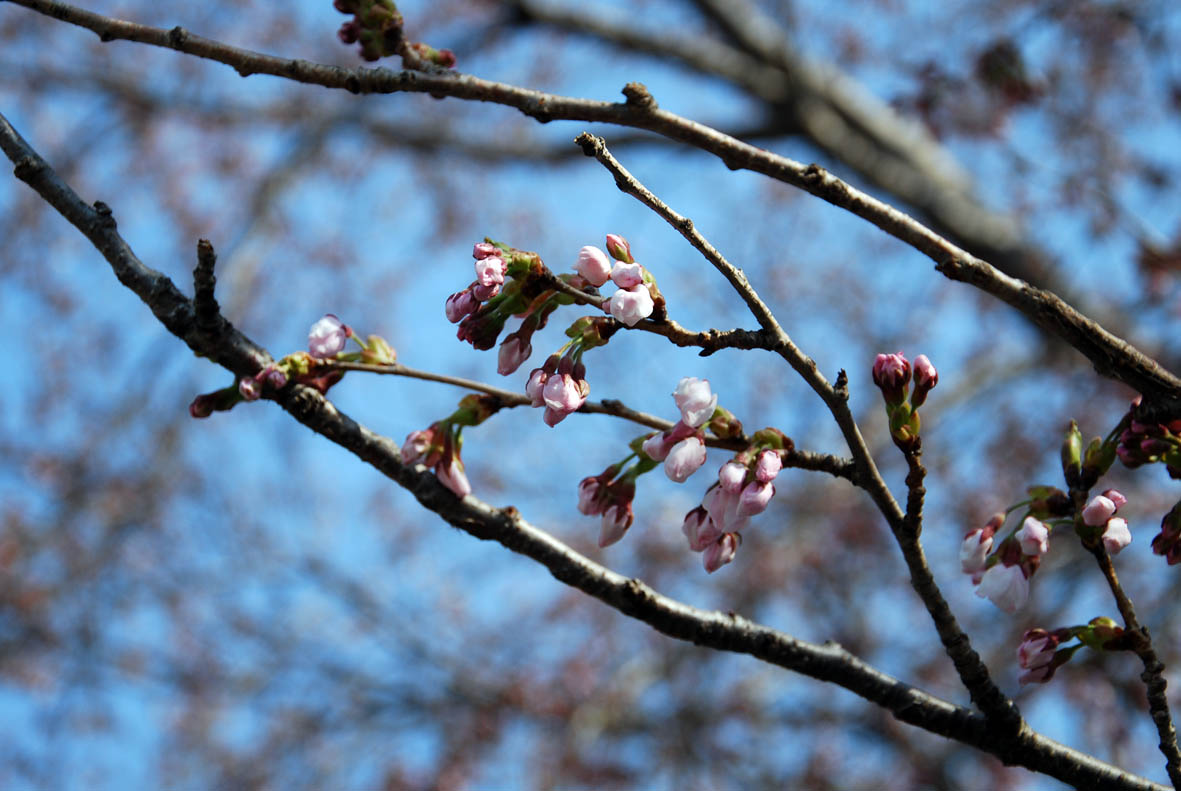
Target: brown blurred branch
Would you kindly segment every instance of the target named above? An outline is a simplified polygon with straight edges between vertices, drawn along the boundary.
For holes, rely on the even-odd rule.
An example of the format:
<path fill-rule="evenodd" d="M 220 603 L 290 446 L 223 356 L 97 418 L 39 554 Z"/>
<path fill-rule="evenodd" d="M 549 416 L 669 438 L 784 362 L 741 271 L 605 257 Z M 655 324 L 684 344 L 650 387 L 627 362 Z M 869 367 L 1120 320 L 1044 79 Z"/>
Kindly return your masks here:
<path fill-rule="evenodd" d="M 427 469 L 402 465 L 396 443 L 357 424 L 314 389 L 298 385 L 282 390 L 275 399 L 301 423 L 350 451 L 408 490 L 424 507 L 477 538 L 495 541 L 542 564 L 559 580 L 672 637 L 721 650 L 750 654 L 767 662 L 824 681 L 834 682 L 891 711 L 898 719 L 988 752 L 1008 763 L 1021 765 L 1081 787 L 1117 789 L 1162 789 L 1155 784 L 1038 735 L 1022 723 L 1018 732 L 998 735 L 994 722 L 965 708 L 952 705 L 870 667 L 834 643 L 814 645 L 737 616 L 700 610 L 660 595 L 638 580 L 628 579 L 592 561 L 522 519 L 514 507 L 497 509 L 470 496 L 458 500 Z M 106 259 L 121 282 L 142 299 L 164 326 L 199 354 L 209 357 L 238 375 L 254 373 L 271 359 L 267 353 L 223 319 L 216 334 L 198 332 L 194 304 L 163 274 L 144 265 L 117 232 L 111 210 L 100 202 L 91 208 L 69 187 L 5 119 L 0 115 L 0 147 L 14 164 L 14 173 L 83 233 Z"/>
<path fill-rule="evenodd" d="M 169 30 L 123 21 L 50 0 L 6 0 L 95 32 L 103 41 L 126 40 L 167 48 L 229 65 L 242 75 L 265 74 L 357 93 L 411 92 L 500 104 L 514 108 L 538 121 L 567 120 L 593 121 L 646 129 L 715 154 L 731 169 L 747 169 L 794 186 L 861 217 L 937 262 L 936 269 L 951 279 L 968 283 L 1002 300 L 1085 355 L 1100 374 L 1124 382 L 1153 402 L 1181 402 L 1181 380 L 1130 344 L 1099 326 L 1054 294 L 1007 275 L 892 206 L 857 189 L 817 165 L 806 165 L 771 153 L 644 102 L 611 103 L 554 95 L 453 72 L 374 69 L 349 69 L 263 54 L 197 36 L 179 27 Z"/>

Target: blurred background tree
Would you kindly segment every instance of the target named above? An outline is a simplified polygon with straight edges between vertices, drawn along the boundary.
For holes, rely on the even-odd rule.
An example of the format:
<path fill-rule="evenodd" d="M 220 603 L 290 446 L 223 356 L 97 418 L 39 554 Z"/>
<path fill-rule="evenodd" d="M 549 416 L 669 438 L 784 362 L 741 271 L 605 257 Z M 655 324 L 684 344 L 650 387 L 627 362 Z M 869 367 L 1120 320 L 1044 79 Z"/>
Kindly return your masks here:
<path fill-rule="evenodd" d="M 193 422 L 185 409 L 193 395 L 227 385 L 226 373 L 182 348 L 112 276 L 91 246 L 23 184 L 0 179 L 0 309 L 10 330 L 0 422 L 0 700 L 8 737 L 0 743 L 0 784 L 7 788 L 727 788 L 1054 788 L 1058 784 L 900 723 L 850 693 L 755 662 L 673 641 L 558 583 L 533 562 L 449 528 L 397 487 L 264 403 Z M 629 168 L 736 263 L 827 377 L 848 370 L 854 411 L 890 484 L 901 493 L 905 466 L 891 447 L 868 366 L 879 350 L 928 354 L 944 383 L 923 409 L 928 495 L 925 545 L 941 587 L 997 679 L 1039 731 L 1157 781 L 1165 778 L 1133 656 L 1082 654 L 1047 685 L 1017 690 L 1014 652 L 1023 630 L 1117 614 L 1090 559 L 1073 540 L 1054 545 L 1024 610 L 1011 618 L 975 596 L 955 557 L 963 535 L 1037 483 L 1059 483 L 1058 442 L 1070 417 L 1089 435 L 1107 433 L 1135 395 L 996 300 L 932 272 L 929 260 L 858 219 L 795 190 L 646 132 L 567 122 L 540 125 L 507 108 L 418 95 L 357 96 L 233 70 L 170 51 L 113 41 L 7 3 L 0 6 L 0 103 L 11 122 L 87 200 L 106 200 L 140 258 L 185 285 L 199 236 L 215 242 L 224 315 L 278 355 L 301 348 L 309 325 L 327 311 L 392 341 L 403 363 L 521 390 L 529 367 L 499 382 L 495 357 L 455 341 L 442 301 L 470 281 L 470 244 L 487 236 L 540 253 L 554 271 L 568 271 L 579 248 L 620 232 L 657 278 L 677 321 L 697 329 L 752 326 L 742 304 L 678 235 L 626 195 L 570 141 L 585 128 L 602 135 Z M 460 72 L 558 93 L 616 102 L 624 83 L 642 81 L 663 107 L 795 159 L 816 162 L 906 211 L 1007 272 L 1053 290 L 1175 371 L 1178 367 L 1178 213 L 1181 11 L 1171 2 L 997 0 L 989 3 L 649 0 L 591 3 L 402 2 L 411 37 L 455 52 Z M 619 545 L 597 550 L 598 521 L 576 513 L 576 484 L 621 457 L 637 427 L 600 415 L 576 415 L 550 430 L 533 410 L 507 410 L 466 435 L 465 460 L 478 497 L 519 510 L 580 551 L 695 606 L 740 613 L 807 640 L 835 640 L 869 663 L 949 700 L 968 703 L 881 519 L 862 492 L 821 474 L 787 470 L 733 564 L 708 577 L 678 529 L 724 455 L 684 485 L 642 479 L 635 526 Z M 593 395 L 675 419 L 668 395 L 682 376 L 704 376 L 750 430 L 773 424 L 810 450 L 846 452 L 824 407 L 787 367 L 731 349 L 706 358 L 635 332 L 588 356 Z M 357 53 L 334 36 L 343 18 L 327 0 L 182 4 L 89 0 L 90 10 L 288 57 L 356 67 Z M 1176 489 L 1156 467 L 1110 480 L 1128 495 L 1134 542 L 1118 566 L 1167 663 L 1181 653 L 1176 577 L 1147 546 Z M 463 392 L 429 382 L 352 374 L 331 393 L 343 410 L 395 439 L 447 415 Z M 561 319 L 534 339 L 535 361 L 561 345 Z"/>

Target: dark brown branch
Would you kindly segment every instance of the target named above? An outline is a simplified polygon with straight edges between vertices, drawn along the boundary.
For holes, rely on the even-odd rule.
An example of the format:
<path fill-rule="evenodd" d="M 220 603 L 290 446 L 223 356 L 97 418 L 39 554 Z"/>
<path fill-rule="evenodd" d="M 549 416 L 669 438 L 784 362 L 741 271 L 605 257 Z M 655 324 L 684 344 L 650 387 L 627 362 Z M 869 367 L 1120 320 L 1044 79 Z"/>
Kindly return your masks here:
<path fill-rule="evenodd" d="M 611 103 L 559 96 L 451 72 L 390 71 L 386 69 L 348 69 L 259 53 L 197 36 L 179 27 L 167 30 L 115 19 L 50 0 L 7 0 L 43 14 L 92 30 L 104 41 L 129 40 L 170 49 L 230 65 L 242 75 L 268 74 L 300 82 L 362 93 L 412 92 L 499 104 L 513 108 L 543 123 L 555 120 L 595 121 L 645 129 L 714 154 L 730 168 L 751 170 L 799 188 L 859 216 L 931 258 L 946 277 L 976 286 L 1010 305 L 1086 356 L 1101 375 L 1120 380 L 1152 401 L 1181 399 L 1181 380 L 1127 342 L 1100 327 L 1058 297 L 1000 272 L 986 261 L 977 258 L 904 213 L 842 181 L 817 165 L 806 165 L 769 152 L 672 113 L 635 103 Z"/>
<path fill-rule="evenodd" d="M 995 721 L 942 700 L 880 672 L 833 643 L 814 645 L 737 616 L 696 609 L 657 593 L 642 582 L 619 575 L 585 557 L 521 518 L 514 507 L 498 509 L 469 496 L 459 500 L 425 468 L 402 465 L 397 444 L 356 423 L 313 388 L 293 385 L 274 395 L 279 404 L 300 422 L 348 450 L 411 492 L 424 507 L 477 538 L 495 541 L 544 565 L 557 579 L 670 636 L 719 650 L 746 653 L 772 664 L 821 680 L 835 683 L 890 711 L 897 719 L 987 752 L 1010 764 L 1020 765 L 1082 788 L 1159 791 L 1164 788 L 1039 735 L 1024 725 L 1014 734 L 998 734 Z M 117 278 L 143 301 L 164 326 L 197 353 L 214 360 L 237 375 L 256 373 L 270 358 L 266 352 L 227 323 L 215 342 L 195 330 L 195 306 L 163 274 L 144 265 L 117 232 L 110 210 L 104 204 L 88 207 L 0 114 L 0 147 L 15 165 L 14 172 L 87 237 L 108 262 Z"/>

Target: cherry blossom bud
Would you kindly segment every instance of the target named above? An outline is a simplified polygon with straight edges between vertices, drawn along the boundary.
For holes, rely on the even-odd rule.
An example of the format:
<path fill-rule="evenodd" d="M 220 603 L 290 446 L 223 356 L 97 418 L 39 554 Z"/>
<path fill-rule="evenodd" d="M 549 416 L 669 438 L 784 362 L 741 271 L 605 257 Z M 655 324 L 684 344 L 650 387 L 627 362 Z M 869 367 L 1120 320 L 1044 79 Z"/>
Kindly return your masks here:
<path fill-rule="evenodd" d="M 911 400 L 912 407 L 916 409 L 924 403 L 927 395 L 938 383 L 938 374 L 935 368 L 926 355 L 920 355 L 915 358 L 913 366 L 914 380 L 914 389 Z"/>
<path fill-rule="evenodd" d="M 705 445 L 699 437 L 693 436 L 680 441 L 669 452 L 664 461 L 664 469 L 667 476 L 675 482 L 682 483 L 705 463 L 707 454 Z"/>
<path fill-rule="evenodd" d="M 582 406 L 585 401 L 577 382 L 569 373 L 551 375 L 543 385 L 542 393 L 546 406 L 552 410 L 572 413 Z"/>
<path fill-rule="evenodd" d="M 584 246 L 580 251 L 574 268 L 585 280 L 595 286 L 602 286 L 610 277 L 612 266 L 610 259 L 599 248 L 592 246 Z"/>
<path fill-rule="evenodd" d="M 578 510 L 582 513 L 590 516 L 602 514 L 604 505 L 599 496 L 602 488 L 602 480 L 600 476 L 590 476 L 581 481 L 578 488 Z"/>
<path fill-rule="evenodd" d="M 1019 666 L 1027 671 L 1018 678 L 1020 685 L 1047 682 L 1055 670 L 1053 662 L 1059 640 L 1057 636 L 1042 629 L 1033 629 L 1026 632 L 1017 651 Z"/>
<path fill-rule="evenodd" d="M 344 348 L 347 338 L 352 334 L 350 329 L 345 325 L 333 314 L 327 314 L 312 326 L 309 333 L 308 344 L 309 353 L 314 357 L 321 358 L 335 357 Z"/>
<path fill-rule="evenodd" d="M 1039 556 L 1045 553 L 1048 549 L 1049 528 L 1046 524 L 1032 517 L 1026 517 L 1021 528 L 1016 535 L 1023 553 L 1030 556 Z"/>
<path fill-rule="evenodd" d="M 1131 543 L 1132 538 L 1126 520 L 1120 517 L 1116 517 L 1109 520 L 1102 535 L 1102 541 L 1108 553 L 1112 555 L 1118 554 L 1125 547 Z"/>
<path fill-rule="evenodd" d="M 768 483 L 774 480 L 782 469 L 782 460 L 779 454 L 775 451 L 768 449 L 761 452 L 756 463 L 755 475 L 757 480 L 763 483 Z"/>
<path fill-rule="evenodd" d="M 1101 494 L 1113 502 L 1116 510 L 1123 507 L 1127 502 L 1127 498 L 1115 489 L 1108 489 Z"/>
<path fill-rule="evenodd" d="M 501 290 L 501 284 L 497 283 L 486 285 L 476 282 L 471 287 L 471 292 L 474 298 L 480 302 L 486 302 L 499 294 Z"/>
<path fill-rule="evenodd" d="M 1029 586 L 1027 578 L 1019 565 L 1006 566 L 998 563 L 984 573 L 976 590 L 976 596 L 990 599 L 995 605 L 1006 613 L 1013 614 L 1024 605 L 1028 598 Z"/>
<path fill-rule="evenodd" d="M 406 465 L 411 465 L 421 462 L 426 463 L 426 455 L 434 442 L 434 433 L 431 429 L 415 431 L 408 435 L 404 442 L 400 452 L 402 463 Z"/>
<path fill-rule="evenodd" d="M 436 475 L 441 483 L 461 499 L 471 493 L 472 489 L 464 471 L 463 464 L 457 457 L 453 457 L 451 464 L 440 464 L 436 471 Z"/>
<path fill-rule="evenodd" d="M 722 489 L 731 494 L 739 494 L 742 490 L 744 484 L 747 471 L 746 467 L 739 463 L 731 461 L 723 465 L 719 472 L 719 481 Z"/>
<path fill-rule="evenodd" d="M 247 401 L 257 400 L 261 396 L 262 390 L 262 385 L 260 381 L 254 377 L 245 377 L 239 381 L 238 389 L 243 398 Z"/>
<path fill-rule="evenodd" d="M 545 406 L 545 402 L 543 394 L 544 386 L 550 375 L 542 368 L 536 368 L 531 371 L 529 379 L 526 385 L 526 393 L 531 399 L 531 406 L 535 408 Z"/>
<path fill-rule="evenodd" d="M 906 397 L 905 387 L 910 381 L 911 369 L 910 364 L 900 351 L 894 354 L 878 354 L 873 365 L 872 373 L 873 381 L 882 391 L 886 401 L 890 404 L 900 404 Z"/>
<path fill-rule="evenodd" d="M 696 552 L 700 552 L 704 550 L 721 536 L 721 532 L 712 521 L 704 507 L 700 506 L 687 513 L 681 529 L 688 540 L 690 549 Z"/>
<path fill-rule="evenodd" d="M 633 262 L 629 243 L 621 236 L 614 234 L 608 234 L 606 237 L 606 247 L 609 254 L 617 260 L 627 263 Z"/>
<path fill-rule="evenodd" d="M 548 426 L 552 428 L 569 416 L 570 412 L 559 410 L 555 410 L 547 406 L 543 413 L 543 422 Z"/>
<path fill-rule="evenodd" d="M 532 354 L 531 344 L 527 342 L 522 344 L 521 338 L 518 334 L 514 333 L 506 337 L 499 348 L 497 372 L 502 375 L 509 375 L 515 372 Z"/>
<path fill-rule="evenodd" d="M 650 316 L 655 306 L 650 292 L 644 285 L 638 285 L 631 288 L 617 290 L 608 303 L 611 315 L 618 321 L 630 327 L 634 326 L 642 320 Z"/>
<path fill-rule="evenodd" d="M 1113 501 L 1104 495 L 1097 495 L 1090 500 L 1082 511 L 1083 520 L 1086 525 L 1096 527 L 1106 524 L 1116 511 L 1116 507 Z"/>
<path fill-rule="evenodd" d="M 663 432 L 658 432 L 644 441 L 641 447 L 644 453 L 650 458 L 655 461 L 662 461 L 666 459 L 672 447 L 667 441 Z"/>
<path fill-rule="evenodd" d="M 216 400 L 215 393 L 197 395 L 191 403 L 189 409 L 191 417 L 201 419 L 210 417 L 215 408 Z"/>
<path fill-rule="evenodd" d="M 703 506 L 708 512 L 712 520 L 720 531 L 737 531 L 743 529 L 750 520 L 746 517 L 740 517 L 737 513 L 740 495 L 728 492 L 720 486 L 708 490 L 703 502 Z"/>
<path fill-rule="evenodd" d="M 473 250 L 473 258 L 479 260 L 494 256 L 500 255 L 500 249 L 495 245 L 485 242 L 475 243 Z"/>
<path fill-rule="evenodd" d="M 482 286 L 489 287 L 503 284 L 506 270 L 506 263 L 498 256 L 490 256 L 476 261 L 474 265 L 477 283 Z"/>
<path fill-rule="evenodd" d="M 267 384 L 277 390 L 286 386 L 288 379 L 287 375 L 273 364 L 270 364 L 264 372 L 264 378 Z"/>
<path fill-rule="evenodd" d="M 972 575 L 974 583 L 979 583 L 979 578 L 985 570 L 986 558 L 993 544 L 993 533 L 982 529 L 978 528 L 967 534 L 960 548 L 961 569 L 966 574 Z"/>
<path fill-rule="evenodd" d="M 479 301 L 475 298 L 470 289 L 465 289 L 448 297 L 445 303 L 445 314 L 449 322 L 458 323 L 466 316 L 476 311 L 479 307 Z"/>
<path fill-rule="evenodd" d="M 703 562 L 706 573 L 712 573 L 732 561 L 736 553 L 740 539 L 737 533 L 725 533 L 713 543 L 704 550 Z"/>
<path fill-rule="evenodd" d="M 619 541 L 624 535 L 633 522 L 634 516 L 631 502 L 621 504 L 615 504 L 611 506 L 603 513 L 599 543 L 601 549 Z"/>
<path fill-rule="evenodd" d="M 770 483 L 761 483 L 757 481 L 751 481 L 742 491 L 740 496 L 736 514 L 739 518 L 752 516 L 763 512 L 766 508 L 775 491 L 774 485 Z"/>
<path fill-rule="evenodd" d="M 717 406 L 717 395 L 712 393 L 708 380 L 691 377 L 686 377 L 681 379 L 673 394 L 674 400 L 682 415 L 683 422 L 690 427 L 697 428 L 710 420 Z"/>
<path fill-rule="evenodd" d="M 619 288 L 626 289 L 639 285 L 643 283 L 643 268 L 640 264 L 619 262 L 615 264 L 611 271 L 610 278 Z"/>

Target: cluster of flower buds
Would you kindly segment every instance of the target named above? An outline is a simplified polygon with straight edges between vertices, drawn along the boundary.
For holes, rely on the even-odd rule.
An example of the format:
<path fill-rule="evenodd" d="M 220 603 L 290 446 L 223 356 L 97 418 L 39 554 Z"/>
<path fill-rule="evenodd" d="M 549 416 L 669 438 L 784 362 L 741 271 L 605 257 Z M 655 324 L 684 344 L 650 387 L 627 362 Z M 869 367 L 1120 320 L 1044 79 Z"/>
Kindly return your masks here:
<path fill-rule="evenodd" d="M 427 429 L 415 431 L 408 435 L 401 449 L 401 461 L 407 465 L 422 464 L 429 468 L 433 468 L 439 481 L 459 497 L 463 497 L 472 492 L 461 456 L 463 428 L 481 424 L 499 410 L 501 404 L 494 396 L 470 394 L 460 400 L 456 410 L 447 418 L 431 424 Z"/>
<path fill-rule="evenodd" d="M 197 396 L 190 405 L 190 414 L 197 418 L 209 417 L 214 411 L 227 411 L 242 401 L 253 401 L 259 399 L 267 388 L 276 391 L 285 387 L 290 380 L 312 387 L 324 393 L 343 378 L 345 371 L 325 368 L 324 360 L 359 361 L 372 364 L 392 364 L 396 362 L 396 352 L 381 336 L 371 335 L 363 343 L 350 327 L 329 313 L 313 324 L 309 332 L 307 352 L 298 352 L 266 365 L 255 375 L 241 378 L 235 386 Z M 361 347 L 357 352 L 347 353 L 343 351 L 350 337 Z"/>
<path fill-rule="evenodd" d="M 1181 418 L 1171 420 L 1165 423 L 1145 423 L 1132 418 L 1129 412 L 1126 426 L 1119 435 L 1115 453 L 1125 466 L 1133 468 L 1152 463 L 1163 462 L 1170 476 L 1175 479 L 1181 479 Z"/>
<path fill-rule="evenodd" d="M 635 478 L 645 470 L 642 465 L 634 465 L 624 471 L 626 460 L 610 466 L 599 475 L 587 477 L 580 482 L 578 490 L 578 510 L 587 516 L 602 516 L 599 543 L 599 547 L 606 547 L 620 540 L 634 521 L 633 501 L 635 494 Z"/>
<path fill-rule="evenodd" d="M 585 376 L 585 366 L 571 353 L 560 357 L 555 353 L 547 359 L 543 366 L 532 371 L 526 385 L 526 393 L 531 399 L 531 405 L 536 408 L 544 407 L 543 421 L 552 427 L 580 408 L 586 401 L 590 388 Z"/>
<path fill-rule="evenodd" d="M 717 481 L 707 492 L 702 504 L 686 515 L 682 528 L 691 550 L 702 553 L 705 570 L 711 573 L 733 560 L 741 540 L 741 532 L 749 523 L 750 518 L 764 511 L 775 493 L 773 482 L 783 467 L 783 454 L 792 450 L 792 441 L 776 429 L 765 429 L 752 436 L 751 445 L 720 468 Z"/>
<path fill-rule="evenodd" d="M 1120 627 L 1110 617 L 1096 617 L 1086 624 L 1052 630 L 1037 628 L 1026 631 L 1017 650 L 1018 665 L 1023 671 L 1018 680 L 1021 685 L 1049 682 L 1058 668 L 1070 661 L 1074 654 L 1084 646 L 1095 650 L 1118 651 L 1131 649 L 1133 636 Z M 1077 643 L 1063 648 L 1063 644 L 1077 638 Z"/>
<path fill-rule="evenodd" d="M 628 242 L 621 236 L 609 234 L 606 239 L 607 250 L 615 261 L 614 265 L 602 250 L 593 246 L 584 246 L 578 253 L 575 269 L 584 280 L 598 288 L 610 280 L 617 286 L 617 290 L 604 305 L 604 310 L 620 322 L 630 327 L 650 316 L 661 298 L 654 279 L 648 270 L 634 260 Z"/>
<path fill-rule="evenodd" d="M 673 394 L 674 399 L 682 417 L 669 431 L 655 433 L 642 443 L 642 451 L 654 461 L 663 462 L 666 475 L 677 483 L 682 483 L 706 462 L 705 437 L 703 427 L 712 419 L 717 408 L 717 395 L 713 394 L 708 380 L 686 377 L 681 380 Z"/>
<path fill-rule="evenodd" d="M 893 354 L 877 354 L 872 370 L 873 381 L 882 392 L 888 415 L 891 435 L 897 445 L 904 450 L 913 450 L 917 445 L 920 427 L 920 421 L 917 410 L 925 401 L 928 394 L 938 383 L 938 373 L 925 354 L 915 358 L 913 369 L 913 390 L 908 392 L 912 377 L 912 365 L 902 353 Z"/>
<path fill-rule="evenodd" d="M 338 31 L 338 37 L 345 44 L 360 43 L 360 56 L 368 61 L 375 61 L 383 57 L 397 54 L 403 41 L 403 17 L 392 0 L 334 0 L 334 8 L 341 13 L 353 14 L 354 18 L 344 23 Z M 405 42 L 417 58 L 446 68 L 454 66 L 456 61 L 454 53 L 448 49 L 437 50 L 424 44 Z"/>
<path fill-rule="evenodd" d="M 1028 601 L 1029 580 L 1039 567 L 1041 558 L 1048 550 L 1051 527 L 1045 520 L 1062 520 L 1072 514 L 1072 506 L 1068 496 L 1054 487 L 1036 486 L 1029 489 L 1030 499 L 1004 513 L 997 513 L 981 528 L 976 528 L 965 535 L 960 550 L 961 570 L 972 578 L 978 596 L 988 599 L 1005 612 L 1014 613 Z M 996 537 L 1010 513 L 1021 506 L 1026 506 L 1026 515 L 1021 524 L 1011 529 L 1006 537 L 998 541 Z"/>
<path fill-rule="evenodd" d="M 1081 517 L 1084 527 L 1093 529 L 1087 533 L 1097 533 L 1108 553 L 1112 555 L 1117 554 L 1131 542 L 1132 538 L 1126 520 L 1114 515 L 1127 501 L 1126 497 L 1114 489 L 1108 489 L 1100 495 L 1093 497 L 1081 511 Z M 1084 538 L 1091 537 L 1085 534 Z"/>
<path fill-rule="evenodd" d="M 1161 524 L 1161 532 L 1153 538 L 1151 546 L 1154 553 L 1166 557 L 1168 564 L 1173 566 L 1181 561 L 1181 502 L 1178 502 L 1163 518 Z"/>

